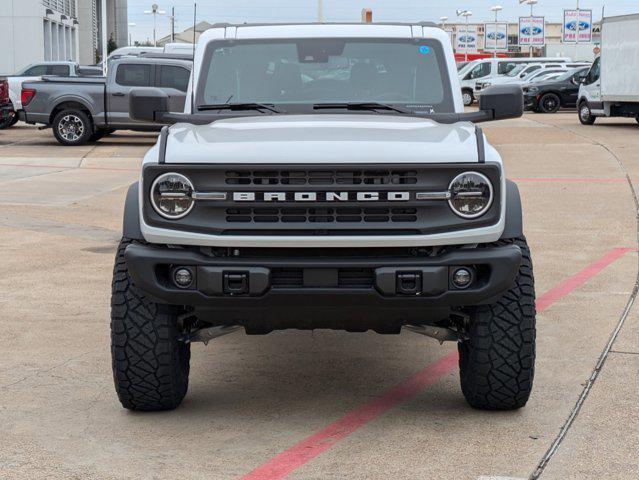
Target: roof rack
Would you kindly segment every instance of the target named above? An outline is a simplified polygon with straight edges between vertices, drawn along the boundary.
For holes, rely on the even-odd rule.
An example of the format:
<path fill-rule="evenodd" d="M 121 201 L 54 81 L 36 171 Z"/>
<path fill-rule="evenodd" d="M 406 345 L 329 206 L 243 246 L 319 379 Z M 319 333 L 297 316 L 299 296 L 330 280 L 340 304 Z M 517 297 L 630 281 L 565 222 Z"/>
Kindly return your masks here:
<path fill-rule="evenodd" d="M 169 53 L 151 52 L 147 52 L 138 55 L 138 57 L 143 58 L 155 58 L 164 59 L 185 60 L 193 60 L 193 53 Z"/>

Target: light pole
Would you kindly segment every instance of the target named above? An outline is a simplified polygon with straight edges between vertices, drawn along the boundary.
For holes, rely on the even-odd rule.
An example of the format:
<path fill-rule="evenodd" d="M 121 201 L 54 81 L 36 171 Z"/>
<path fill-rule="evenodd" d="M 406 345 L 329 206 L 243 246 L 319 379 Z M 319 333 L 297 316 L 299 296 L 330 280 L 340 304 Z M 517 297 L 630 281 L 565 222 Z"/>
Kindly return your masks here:
<path fill-rule="evenodd" d="M 529 27 L 530 41 L 530 58 L 534 57 L 533 56 L 533 6 L 538 3 L 538 0 L 526 0 L 526 5 L 527 3 L 530 7 L 530 23 Z"/>
<path fill-rule="evenodd" d="M 467 63 L 468 59 L 468 33 L 469 21 L 469 17 L 472 16 L 472 12 L 468 10 L 457 10 L 456 13 L 458 17 L 460 16 L 465 17 L 466 23 L 465 31 L 464 52 L 464 59 Z"/>
<path fill-rule="evenodd" d="M 318 23 L 323 23 L 324 19 L 323 10 L 323 0 L 318 0 L 317 7 L 317 19 Z"/>
<path fill-rule="evenodd" d="M 132 40 L 132 34 L 129 30 L 129 46 L 131 46 L 133 45 Z M 136 23 L 129 23 L 128 25 L 129 27 L 133 27 L 136 26 Z"/>
<path fill-rule="evenodd" d="M 576 27 L 575 48 L 575 55 L 573 59 L 573 61 L 577 61 L 578 53 L 578 49 L 580 30 L 580 17 L 579 0 L 576 0 Z M 565 24 L 564 27 L 565 29 Z"/>
<path fill-rule="evenodd" d="M 154 3 L 153 5 L 152 3 L 152 8 L 153 9 L 144 11 L 145 14 L 152 14 L 153 16 L 153 45 L 157 47 L 156 38 L 157 16 L 158 15 L 163 15 L 167 12 L 160 10 L 159 9 L 158 5 Z"/>
<path fill-rule="evenodd" d="M 502 10 L 504 8 L 500 5 L 496 5 L 491 7 L 491 11 L 495 12 L 494 13 L 494 43 L 493 58 L 497 57 L 496 56 L 497 50 L 497 40 L 498 42 L 497 33 L 497 28 L 498 28 L 497 24 L 497 20 L 498 12 Z"/>

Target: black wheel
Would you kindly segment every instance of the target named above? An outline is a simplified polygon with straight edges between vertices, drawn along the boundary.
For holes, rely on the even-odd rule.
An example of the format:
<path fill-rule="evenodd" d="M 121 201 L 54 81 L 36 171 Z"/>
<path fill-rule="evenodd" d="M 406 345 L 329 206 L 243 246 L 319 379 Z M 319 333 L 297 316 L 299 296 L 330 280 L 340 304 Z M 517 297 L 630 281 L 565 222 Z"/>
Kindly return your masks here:
<path fill-rule="evenodd" d="M 123 237 L 117 251 L 113 275 L 111 309 L 111 341 L 112 365 L 116 392 L 123 407 L 131 410 L 154 411 L 173 409 L 180 405 L 188 389 L 190 345 L 181 341 L 176 316 L 169 307 L 157 304 L 148 299 L 143 292 L 134 286 L 128 273 L 124 256 L 125 248 L 133 242 Z"/>
<path fill-rule="evenodd" d="M 78 110 L 63 110 L 56 115 L 52 125 L 53 133 L 58 142 L 64 145 L 75 146 L 84 144 L 89 141 L 93 133 L 92 123 L 88 115 L 82 111 Z"/>
<path fill-rule="evenodd" d="M 596 117 L 592 115 L 590 108 L 587 102 L 582 102 L 578 108 L 578 114 L 580 122 L 584 125 L 592 125 L 595 123 Z"/>
<path fill-rule="evenodd" d="M 14 111 L 2 120 L 0 120 L 0 130 L 9 128 L 16 124 L 18 122 L 19 118 L 16 112 Z"/>
<path fill-rule="evenodd" d="M 462 94 L 463 104 L 465 106 L 469 106 L 473 104 L 474 100 L 474 96 L 472 91 L 470 90 L 464 89 L 466 90 L 462 90 Z"/>
<path fill-rule="evenodd" d="M 555 113 L 560 110 L 561 103 L 560 99 L 556 94 L 552 93 L 547 93 L 540 98 L 539 103 L 539 108 L 541 112 L 546 113 Z"/>
<path fill-rule="evenodd" d="M 470 314 L 470 322 L 467 340 L 458 343 L 461 386 L 463 394 L 470 405 L 475 408 L 490 410 L 509 410 L 521 408 L 526 404 L 531 392 L 534 374 L 535 352 L 535 303 L 534 280 L 530 252 L 524 237 L 512 241 L 522 249 L 522 262 L 515 283 L 502 297 L 493 304 L 476 307 Z"/>

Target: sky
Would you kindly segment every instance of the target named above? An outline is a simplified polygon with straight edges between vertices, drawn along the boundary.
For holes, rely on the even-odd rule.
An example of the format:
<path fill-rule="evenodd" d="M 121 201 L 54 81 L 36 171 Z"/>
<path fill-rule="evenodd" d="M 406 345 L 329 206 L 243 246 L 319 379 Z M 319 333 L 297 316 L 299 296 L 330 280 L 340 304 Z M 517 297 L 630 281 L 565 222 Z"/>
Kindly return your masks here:
<path fill-rule="evenodd" d="M 529 14 L 528 5 L 519 5 L 519 0 L 323 0 L 324 21 L 360 21 L 362 8 L 372 8 L 374 21 L 437 21 L 444 16 L 449 18 L 448 22 L 456 22 L 456 9 L 468 9 L 472 11 L 471 22 L 482 22 L 494 19 L 490 6 L 501 5 L 504 9 L 498 14 L 501 20 L 516 21 L 517 17 Z M 318 0 L 197 0 L 198 21 L 239 23 L 250 22 L 303 22 L 316 21 Z M 171 7 L 175 7 L 176 31 L 181 31 L 193 24 L 193 0 L 128 0 L 128 10 L 129 22 L 136 25 L 128 27 L 133 41 L 144 41 L 153 36 L 153 17 L 143 12 L 151 9 L 151 4 L 155 2 L 166 14 L 157 17 L 157 39 L 170 33 L 169 19 Z M 639 13 L 639 0 L 580 0 L 580 8 L 593 10 L 593 19 L 598 20 L 605 5 L 605 16 Z M 540 0 L 534 8 L 534 15 L 544 15 L 548 21 L 561 21 L 563 9 L 575 8 L 577 0 Z"/>

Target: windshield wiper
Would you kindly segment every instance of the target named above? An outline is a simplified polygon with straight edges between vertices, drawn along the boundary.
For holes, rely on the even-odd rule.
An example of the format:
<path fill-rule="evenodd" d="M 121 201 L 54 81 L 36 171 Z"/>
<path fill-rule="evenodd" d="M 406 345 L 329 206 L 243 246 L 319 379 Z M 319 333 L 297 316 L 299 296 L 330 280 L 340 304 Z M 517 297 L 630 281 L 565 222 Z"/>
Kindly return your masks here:
<path fill-rule="evenodd" d="M 413 114 L 414 112 L 410 110 L 388 104 L 373 102 L 346 102 L 342 103 L 320 103 L 313 106 L 314 110 L 327 109 L 336 109 L 359 110 L 387 110 L 407 114 Z"/>
<path fill-rule="evenodd" d="M 270 111 L 274 113 L 284 113 L 283 111 L 278 109 L 272 105 L 260 103 L 225 103 L 223 104 L 207 104 L 198 106 L 198 110 L 204 111 L 209 110 L 230 110 L 234 111 L 249 110 L 256 110 L 260 111 L 265 110 Z"/>

